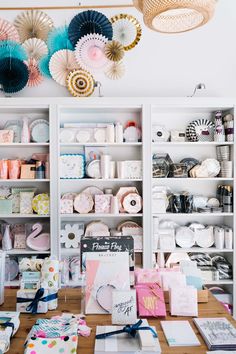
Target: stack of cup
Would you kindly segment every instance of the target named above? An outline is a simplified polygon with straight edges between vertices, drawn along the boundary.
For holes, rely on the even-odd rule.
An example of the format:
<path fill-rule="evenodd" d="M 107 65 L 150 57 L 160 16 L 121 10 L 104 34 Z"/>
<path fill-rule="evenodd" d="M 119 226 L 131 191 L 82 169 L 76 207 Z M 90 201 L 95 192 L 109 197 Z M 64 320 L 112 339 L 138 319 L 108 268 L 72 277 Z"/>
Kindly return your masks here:
<path fill-rule="evenodd" d="M 229 161 L 230 159 L 230 146 L 226 145 L 221 145 L 223 146 L 217 146 L 216 148 L 217 160 L 220 161 L 225 161 L 223 160 Z"/>
<path fill-rule="evenodd" d="M 220 173 L 220 177 L 228 178 L 232 178 L 233 176 L 233 162 L 231 161 L 221 161 L 220 164 L 220 169 L 221 167 Z"/>
<path fill-rule="evenodd" d="M 226 145 L 222 145 L 224 146 L 217 146 L 216 149 L 217 159 L 220 163 L 220 166 L 221 168 L 219 176 L 225 178 L 232 178 L 233 176 L 233 163 L 234 162 L 230 161 L 230 146 Z"/>

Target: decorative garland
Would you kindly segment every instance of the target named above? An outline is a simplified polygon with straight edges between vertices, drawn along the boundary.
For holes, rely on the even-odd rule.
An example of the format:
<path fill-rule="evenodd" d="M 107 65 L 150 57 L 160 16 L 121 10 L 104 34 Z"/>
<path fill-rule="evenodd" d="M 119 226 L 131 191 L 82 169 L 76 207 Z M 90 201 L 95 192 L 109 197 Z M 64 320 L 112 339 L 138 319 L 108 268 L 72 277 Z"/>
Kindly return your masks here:
<path fill-rule="evenodd" d="M 6 93 L 11 94 L 22 90 L 25 86 L 34 87 L 42 83 L 43 77 L 51 78 L 61 85 L 66 87 L 73 96 L 79 97 L 90 96 L 94 91 L 96 84 L 94 77 L 98 72 L 103 72 L 109 79 L 116 80 L 121 78 L 125 72 L 125 66 L 123 62 L 125 52 L 134 48 L 141 39 L 142 31 L 140 24 L 135 17 L 127 14 L 121 14 L 114 16 L 109 20 L 102 12 L 91 10 L 81 12 L 74 16 L 69 25 L 55 28 L 52 19 L 44 12 L 37 10 L 31 10 L 20 13 L 16 18 L 14 24 L 0 18 L 0 81 L 1 89 Z"/>

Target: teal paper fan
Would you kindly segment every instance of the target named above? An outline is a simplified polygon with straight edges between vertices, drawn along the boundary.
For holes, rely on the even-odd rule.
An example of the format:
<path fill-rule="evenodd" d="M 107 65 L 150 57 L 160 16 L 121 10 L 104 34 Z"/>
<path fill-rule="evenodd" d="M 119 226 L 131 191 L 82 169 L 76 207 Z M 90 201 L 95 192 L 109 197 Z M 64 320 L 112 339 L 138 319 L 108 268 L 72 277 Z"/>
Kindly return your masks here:
<path fill-rule="evenodd" d="M 45 55 L 47 56 L 42 57 L 40 61 L 39 60 L 39 64 L 38 66 L 40 71 L 43 76 L 48 78 L 52 78 L 49 68 L 49 64 L 51 57 L 50 55 Z"/>
<path fill-rule="evenodd" d="M 68 26 L 65 25 L 58 28 L 56 28 L 50 32 L 48 36 L 47 43 L 50 55 L 51 54 L 53 54 L 58 51 L 64 49 L 73 50 L 73 46 L 71 42 L 70 41 L 68 34 Z"/>
<path fill-rule="evenodd" d="M 29 76 L 29 74 L 27 66 L 24 62 L 16 58 L 13 58 L 10 57 L 6 58 L 0 59 L 0 83 L 2 86 L 3 91 L 6 93 L 15 93 L 22 90 L 27 84 Z"/>
<path fill-rule="evenodd" d="M 14 41 L 9 40 L 5 40 L 0 42 L 0 57 L 1 59 L 6 58 L 14 58 L 24 61 L 28 59 L 27 54 L 24 48 L 18 43 Z"/>

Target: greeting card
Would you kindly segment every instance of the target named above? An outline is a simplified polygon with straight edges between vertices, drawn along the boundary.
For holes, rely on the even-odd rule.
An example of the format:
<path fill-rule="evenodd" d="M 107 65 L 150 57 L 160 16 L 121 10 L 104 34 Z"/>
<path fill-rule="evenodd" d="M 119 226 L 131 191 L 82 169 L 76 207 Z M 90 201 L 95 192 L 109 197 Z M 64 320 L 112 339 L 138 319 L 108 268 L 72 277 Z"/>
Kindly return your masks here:
<path fill-rule="evenodd" d="M 146 317 L 155 317 L 159 316 L 161 317 L 166 316 L 166 309 L 163 291 L 159 285 L 150 283 L 148 284 L 141 284 L 136 286 L 137 296 L 138 310 L 139 316 Z"/>
<path fill-rule="evenodd" d="M 198 316 L 197 290 L 197 289 L 194 288 L 190 286 L 179 286 L 177 287 L 171 287 L 169 292 L 170 296 L 170 311 L 172 316 Z"/>
<path fill-rule="evenodd" d="M 136 284 L 153 283 L 159 283 L 160 285 L 161 279 L 159 272 L 155 269 L 145 269 L 137 268 L 135 271 L 135 280 Z"/>
<path fill-rule="evenodd" d="M 112 295 L 112 324 L 133 324 L 137 322 L 137 316 L 136 295 L 136 290 L 130 290 L 126 291 L 122 290 L 113 290 Z"/>
<path fill-rule="evenodd" d="M 86 281 L 85 310 L 86 314 L 106 314 L 111 313 L 112 305 L 112 294 L 113 290 L 130 290 L 129 263 L 129 256 L 128 252 L 88 252 L 86 255 Z"/>
<path fill-rule="evenodd" d="M 163 272 L 161 276 L 162 280 L 162 287 L 164 291 L 168 291 L 170 287 L 181 287 L 186 286 L 186 277 L 183 273 L 179 272 L 165 272 L 164 274 Z"/>

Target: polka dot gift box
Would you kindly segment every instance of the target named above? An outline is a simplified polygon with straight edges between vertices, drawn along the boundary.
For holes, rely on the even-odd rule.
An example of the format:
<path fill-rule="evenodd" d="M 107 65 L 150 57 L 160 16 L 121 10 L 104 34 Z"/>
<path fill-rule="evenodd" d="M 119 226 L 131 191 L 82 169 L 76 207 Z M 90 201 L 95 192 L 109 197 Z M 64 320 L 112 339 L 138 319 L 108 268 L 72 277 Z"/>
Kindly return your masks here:
<path fill-rule="evenodd" d="M 63 336 L 59 338 L 36 338 L 32 337 L 28 342 L 26 346 L 24 354 L 76 354 L 77 350 L 78 338 L 75 334 L 74 336 Z"/>

